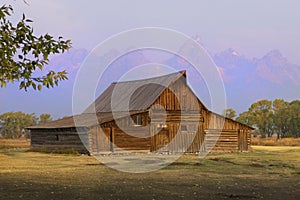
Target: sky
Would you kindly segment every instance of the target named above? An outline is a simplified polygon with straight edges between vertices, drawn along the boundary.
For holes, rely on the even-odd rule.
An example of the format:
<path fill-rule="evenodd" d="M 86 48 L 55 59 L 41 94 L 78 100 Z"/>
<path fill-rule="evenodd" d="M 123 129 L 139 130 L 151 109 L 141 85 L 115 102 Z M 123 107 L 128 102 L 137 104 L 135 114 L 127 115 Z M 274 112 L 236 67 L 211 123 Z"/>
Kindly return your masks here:
<path fill-rule="evenodd" d="M 171 29 L 181 32 L 191 37 L 199 36 L 203 44 L 212 52 L 219 52 L 229 48 L 235 49 L 240 53 L 252 57 L 261 57 L 271 50 L 275 49 L 279 49 L 282 53 L 291 63 L 300 64 L 300 14 L 299 10 L 300 6 L 300 1 L 296 0 L 288 0 L 284 1 L 272 0 L 246 0 L 242 1 L 236 0 L 212 0 L 208 1 L 198 0 L 185 1 L 163 0 L 154 0 L 150 1 L 136 0 L 119 1 L 115 0 L 106 1 L 100 0 L 91 0 L 87 1 L 79 0 L 26 0 L 27 4 L 20 0 L 2 0 L 3 3 L 13 5 L 15 12 L 11 20 L 16 21 L 21 18 L 22 13 L 35 22 L 32 25 L 36 34 L 40 34 L 49 33 L 55 36 L 62 36 L 66 39 L 71 39 L 73 47 L 91 50 L 99 44 L 111 36 L 130 29 L 145 27 L 159 27 Z M 14 104 L 10 102 L 9 107 L 0 109 L 0 113 L 5 111 L 18 109 L 22 107 L 12 105 L 21 105 L 24 103 L 15 100 Z M 4 88 L 1 88 L 0 95 L 8 95 Z M 10 90 L 9 95 L 18 96 L 20 91 L 16 90 L 14 95 Z M 31 112 L 35 112 L 34 108 L 29 107 L 26 111 Z M 32 93 L 27 95 L 37 95 Z"/>
<path fill-rule="evenodd" d="M 285 56 L 293 63 L 300 63 L 300 57 L 297 52 L 300 52 L 300 14 L 299 10 L 300 6 L 300 2 L 296 0 L 289 0 L 285 1 L 281 0 L 246 0 L 242 1 L 234 0 L 224 0 L 220 1 L 214 0 L 207 1 L 193 0 L 187 2 L 167 0 L 163 1 L 155 0 L 149 1 L 137 0 L 119 1 L 113 0 L 109 1 L 95 0 L 84 1 L 82 0 L 27 0 L 29 5 L 24 4 L 21 0 L 5 0 L 4 2 L 10 3 L 15 6 L 15 12 L 20 18 L 23 11 L 29 18 L 34 20 L 35 31 L 39 34 L 48 32 L 54 35 L 62 35 L 66 38 L 71 38 L 73 42 L 74 47 L 82 47 L 91 49 L 110 36 L 129 29 L 150 26 L 168 28 L 182 32 L 190 36 L 199 35 L 205 44 L 214 51 L 219 51 L 231 47 L 242 53 L 253 56 L 259 56 L 264 54 L 273 49 L 280 49 Z"/>

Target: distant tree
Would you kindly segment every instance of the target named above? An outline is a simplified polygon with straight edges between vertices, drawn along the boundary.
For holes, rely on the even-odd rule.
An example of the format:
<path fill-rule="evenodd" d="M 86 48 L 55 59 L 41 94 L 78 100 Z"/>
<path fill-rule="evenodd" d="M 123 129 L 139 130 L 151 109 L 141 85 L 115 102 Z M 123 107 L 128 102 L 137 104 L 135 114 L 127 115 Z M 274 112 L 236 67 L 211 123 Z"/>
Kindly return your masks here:
<path fill-rule="evenodd" d="M 234 119 L 236 116 L 236 111 L 232 108 L 227 108 L 229 109 L 225 109 L 223 112 L 223 116 L 228 117 L 226 118 Z"/>
<path fill-rule="evenodd" d="M 275 99 L 273 102 L 269 100 L 261 100 L 252 104 L 248 111 L 241 114 L 235 119 L 240 122 L 257 128 L 256 134 L 263 136 L 261 137 L 271 136 L 275 133 L 277 134 L 277 138 L 292 137 L 300 137 L 300 100 L 295 100 L 291 102 L 287 102 L 282 99 Z"/>
<path fill-rule="evenodd" d="M 253 117 L 254 121 L 254 122 L 259 129 L 259 131 L 262 137 L 264 137 L 268 136 L 268 137 L 272 136 L 273 132 L 273 128 L 272 115 L 273 115 L 272 110 L 272 101 L 268 100 L 261 100 L 257 102 L 252 104 L 249 109 L 249 111 Z"/>
<path fill-rule="evenodd" d="M 250 112 L 243 112 L 236 118 L 236 122 L 237 121 L 244 124 L 251 126 L 252 126 L 256 123 L 253 121 L 255 121 L 253 116 L 252 116 Z"/>
<path fill-rule="evenodd" d="M 258 128 L 258 132 L 262 137 L 266 137 L 266 136 L 270 137 L 273 133 L 274 132 L 273 119 L 272 105 L 272 101 L 266 100 L 261 100 L 252 104 L 247 112 L 247 116 L 251 123 L 252 124 L 256 126 Z M 238 118 L 238 120 L 242 120 L 242 118 Z"/>
<path fill-rule="evenodd" d="M 58 85 L 58 81 L 67 80 L 66 71 L 57 72 L 51 71 L 43 75 L 35 77 L 34 73 L 38 70 L 43 70 L 49 61 L 49 55 L 62 53 L 70 48 L 71 44 L 70 40 L 63 41 L 61 36 L 56 41 L 51 35 L 47 34 L 39 36 L 34 35 L 33 28 L 29 25 L 32 21 L 26 18 L 24 14 L 21 20 L 15 25 L 9 20 L 9 16 L 14 12 L 12 6 L 3 5 L 0 9 L 0 87 L 5 87 L 8 82 L 13 83 L 17 81 L 20 89 L 26 90 L 31 87 L 36 90 L 36 89 L 40 90 L 44 87 L 53 87 Z"/>
<path fill-rule="evenodd" d="M 50 114 L 41 114 L 39 117 L 39 121 L 38 122 L 39 124 L 46 123 L 52 121 L 52 118 Z"/>
<path fill-rule="evenodd" d="M 22 112 L 10 112 L 0 115 L 0 121 L 2 122 L 1 133 L 7 138 L 18 138 L 22 136 L 23 135 L 28 136 L 28 132 L 25 128 L 33 125 L 36 124 L 37 120 L 35 114 L 26 114 Z"/>
<path fill-rule="evenodd" d="M 277 134 L 277 138 L 285 137 L 287 132 L 288 132 L 288 120 L 289 116 L 288 107 L 289 104 L 282 99 L 275 99 L 273 102 L 273 116 L 274 130 L 275 130 Z"/>
<path fill-rule="evenodd" d="M 287 107 L 288 117 L 287 124 L 288 128 L 286 137 L 300 137 L 300 100 L 295 100 L 291 102 L 290 101 L 288 108 Z"/>

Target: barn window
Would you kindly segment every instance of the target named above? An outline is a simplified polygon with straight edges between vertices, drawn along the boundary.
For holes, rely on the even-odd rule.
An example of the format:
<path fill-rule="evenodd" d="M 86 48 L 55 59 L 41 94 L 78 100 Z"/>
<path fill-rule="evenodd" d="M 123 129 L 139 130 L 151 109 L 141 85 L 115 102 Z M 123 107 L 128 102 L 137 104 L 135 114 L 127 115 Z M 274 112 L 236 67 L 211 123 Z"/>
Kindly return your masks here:
<path fill-rule="evenodd" d="M 56 135 L 56 141 L 59 141 L 59 135 Z"/>
<path fill-rule="evenodd" d="M 181 131 L 187 131 L 187 125 L 181 125 Z"/>
<path fill-rule="evenodd" d="M 134 126 L 142 126 L 142 115 L 134 115 L 133 118 Z"/>

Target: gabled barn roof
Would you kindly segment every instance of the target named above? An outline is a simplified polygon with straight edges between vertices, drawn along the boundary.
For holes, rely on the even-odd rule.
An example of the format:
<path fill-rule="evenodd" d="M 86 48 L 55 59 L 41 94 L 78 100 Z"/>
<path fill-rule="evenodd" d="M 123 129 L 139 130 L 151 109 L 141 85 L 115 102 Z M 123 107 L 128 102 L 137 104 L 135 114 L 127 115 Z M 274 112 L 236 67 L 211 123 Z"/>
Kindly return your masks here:
<path fill-rule="evenodd" d="M 186 75 L 186 71 L 182 71 L 158 77 L 133 81 L 119 82 L 112 83 L 96 100 L 96 101 L 89 106 L 83 113 L 99 113 L 117 111 L 127 111 L 128 106 L 128 102 L 130 102 L 129 109 L 130 111 L 134 111 L 147 110 L 161 94 L 166 88 L 181 77 Z M 112 107 L 111 103 L 113 97 L 114 104 Z M 116 90 L 119 91 L 121 92 L 116 92 Z"/>
<path fill-rule="evenodd" d="M 47 129 L 62 128 L 85 127 L 89 127 L 93 126 L 127 116 L 128 116 L 128 109 L 131 114 L 136 114 L 146 112 L 160 95 L 162 94 L 165 89 L 180 78 L 186 78 L 186 70 L 162 76 L 146 79 L 113 83 L 80 115 L 72 116 L 46 123 L 29 127 L 28 129 Z M 219 115 L 208 110 L 199 99 L 196 94 L 195 95 L 200 103 L 203 105 L 204 109 L 214 114 Z M 113 107 L 111 106 L 112 97 L 114 101 Z M 253 130 L 253 128 L 244 124 L 246 126 Z M 242 123 L 232 120 L 240 124 Z M 95 118 L 95 112 L 97 113 Z M 113 111 L 114 115 L 111 115 Z M 129 110 L 128 107 L 128 102 L 129 104 Z M 75 117 L 76 125 L 74 119 Z"/>
<path fill-rule="evenodd" d="M 85 127 L 90 127 L 103 123 L 118 119 L 129 115 L 128 114 L 127 112 L 119 112 L 112 114 L 111 112 L 109 113 L 98 113 L 97 115 L 90 113 L 86 113 L 78 115 L 66 117 L 53 121 L 28 127 L 28 129 L 51 129 L 64 128 Z M 137 114 L 145 112 L 146 111 L 142 111 L 138 112 L 130 112 L 131 115 Z"/>

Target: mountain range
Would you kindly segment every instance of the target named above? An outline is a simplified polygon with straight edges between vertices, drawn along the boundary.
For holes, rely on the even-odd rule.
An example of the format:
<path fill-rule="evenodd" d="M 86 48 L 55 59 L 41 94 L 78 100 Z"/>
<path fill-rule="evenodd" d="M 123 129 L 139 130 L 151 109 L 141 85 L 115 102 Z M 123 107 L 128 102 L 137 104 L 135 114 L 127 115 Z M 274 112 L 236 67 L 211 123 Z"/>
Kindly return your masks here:
<path fill-rule="evenodd" d="M 248 56 L 242 55 L 236 50 L 231 48 L 211 56 L 223 78 L 228 102 L 228 106 L 240 111 L 244 110 L 245 106 L 249 106 L 255 101 L 259 99 L 266 99 L 281 98 L 288 99 L 299 98 L 300 80 L 300 65 L 292 64 L 283 56 L 279 50 L 272 50 L 268 53 L 260 58 L 248 58 Z M 145 54 L 147 54 L 149 50 L 139 50 L 131 53 L 116 60 L 105 73 L 111 77 L 103 82 L 107 86 L 113 81 L 117 81 L 123 74 L 134 66 L 141 65 L 156 61 L 153 57 L 149 60 Z M 65 55 L 65 58 L 54 59 L 54 64 L 50 63 L 54 66 L 66 66 L 71 72 L 71 74 L 76 74 L 76 71 L 87 54 L 88 52 L 81 49 L 77 50 L 74 50 Z M 188 73 L 193 73 L 191 65 L 184 61 L 179 57 L 174 55 L 161 63 L 178 70 L 187 69 Z M 195 85 L 200 84 L 201 80 L 190 80 L 194 86 Z M 205 94 L 201 95 L 203 100 L 208 93 L 206 91 Z M 206 99 L 206 103 L 209 104 L 209 99 Z M 202 91 L 195 91 L 199 94 Z M 114 80 L 112 80 L 112 75 L 113 74 Z"/>
<path fill-rule="evenodd" d="M 290 63 L 281 53 L 279 50 L 273 50 L 259 58 L 248 58 L 250 56 L 242 55 L 236 50 L 230 48 L 224 51 L 210 55 L 222 76 L 224 83 L 227 99 L 227 107 L 233 107 L 238 113 L 248 109 L 252 103 L 260 99 L 269 99 L 282 98 L 286 100 L 300 99 L 300 65 Z M 64 70 L 68 71 L 69 81 L 61 83 L 59 87 L 51 89 L 55 91 L 43 91 L 42 95 L 36 94 L 33 95 L 23 94 L 17 96 L 24 96 L 23 101 L 33 102 L 30 98 L 40 98 L 41 104 L 29 109 L 31 112 L 42 113 L 48 112 L 58 117 L 72 114 L 72 96 L 73 86 L 77 72 L 89 53 L 86 49 L 73 49 L 61 55 L 51 58 L 48 68 L 58 70 Z M 101 93 L 112 81 L 117 81 L 124 73 L 133 67 L 157 61 L 153 57 L 150 59 L 145 55 L 149 54 L 148 50 L 140 50 L 133 52 L 114 61 L 106 72 L 103 77 L 109 77 L 103 79 L 101 84 L 103 84 L 102 90 L 99 90 L 97 95 Z M 178 56 L 172 55 L 165 60 L 161 62 L 161 58 L 157 59 L 162 64 L 170 66 L 176 70 L 180 70 L 187 69 L 188 79 L 191 84 L 201 86 L 193 88 L 207 106 L 210 101 L 208 97 L 209 93 L 201 88 L 206 87 L 201 78 L 189 80 L 189 73 L 193 74 L 193 67 Z M 19 92 L 16 87 L 8 87 L 0 90 L 0 92 L 8 95 L 6 100 L 13 97 L 16 92 Z M 160 72 L 159 69 L 153 69 L 153 75 L 157 76 Z M 7 111 L 1 107 L 0 108 L 0 113 Z M 9 107 L 14 107 L 10 103 Z M 46 109 L 44 105 L 49 105 Z M 113 55 L 118 52 L 112 52 Z M 54 95 L 60 99 L 53 97 Z"/>

